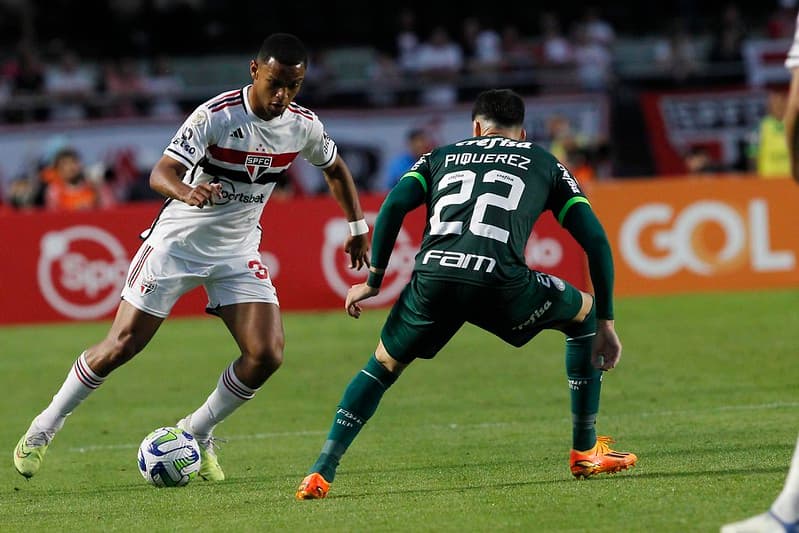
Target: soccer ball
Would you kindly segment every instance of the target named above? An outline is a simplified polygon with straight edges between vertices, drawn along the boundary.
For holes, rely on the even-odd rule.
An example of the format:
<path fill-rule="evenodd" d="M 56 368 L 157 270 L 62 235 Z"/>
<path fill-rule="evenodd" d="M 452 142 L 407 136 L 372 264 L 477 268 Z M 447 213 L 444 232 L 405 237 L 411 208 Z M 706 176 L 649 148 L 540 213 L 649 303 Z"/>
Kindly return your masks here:
<path fill-rule="evenodd" d="M 200 448 L 195 438 L 190 434 L 176 427 L 159 427 L 146 436 L 140 444 L 138 452 L 138 464 L 140 473 L 148 482 L 157 487 L 171 487 L 184 486 L 197 476 L 201 466 Z"/>

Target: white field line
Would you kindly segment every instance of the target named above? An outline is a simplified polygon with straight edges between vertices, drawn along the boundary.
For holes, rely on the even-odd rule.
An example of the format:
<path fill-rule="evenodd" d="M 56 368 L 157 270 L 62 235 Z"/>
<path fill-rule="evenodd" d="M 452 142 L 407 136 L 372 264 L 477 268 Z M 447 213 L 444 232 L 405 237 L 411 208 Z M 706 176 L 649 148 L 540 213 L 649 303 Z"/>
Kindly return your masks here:
<path fill-rule="evenodd" d="M 799 407 L 799 402 L 776 402 L 764 404 L 744 404 L 719 406 L 710 408 L 675 411 L 658 411 L 610 415 L 606 415 L 602 418 L 627 417 L 638 417 L 642 418 L 664 416 L 688 416 L 702 412 L 721 412 L 751 410 L 769 410 Z M 249 435 L 226 436 L 219 441 L 252 440 L 264 440 L 277 438 L 311 436 L 326 436 L 327 431 L 315 430 L 300 430 L 302 431 L 257 433 Z M 106 450 L 137 449 L 139 444 L 126 443 L 128 444 L 91 445 L 68 448 L 70 452 L 84 453 L 93 451 Z M 498 422 L 496 423 L 485 423 L 453 424 L 426 426 L 436 429 L 446 428 L 451 429 L 467 429 L 510 426 L 517 424 L 513 422 Z"/>

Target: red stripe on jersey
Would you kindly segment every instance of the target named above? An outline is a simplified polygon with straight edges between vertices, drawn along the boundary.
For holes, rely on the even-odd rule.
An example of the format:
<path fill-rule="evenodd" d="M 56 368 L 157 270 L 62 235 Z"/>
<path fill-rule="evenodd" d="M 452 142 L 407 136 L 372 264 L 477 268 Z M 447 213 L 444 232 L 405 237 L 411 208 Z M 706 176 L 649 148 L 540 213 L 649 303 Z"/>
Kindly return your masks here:
<path fill-rule="evenodd" d="M 310 109 L 304 107 L 300 105 L 295 102 L 291 102 L 288 106 L 296 110 L 304 112 L 309 115 L 313 114 Z"/>
<path fill-rule="evenodd" d="M 309 113 L 311 112 L 305 110 L 301 108 L 296 108 L 290 105 L 287 109 L 292 112 L 300 115 L 310 120 L 313 120 L 313 115 Z"/>
<path fill-rule="evenodd" d="M 231 164 L 244 165 L 248 156 L 255 156 L 271 158 L 270 167 L 283 167 L 291 164 L 299 152 L 295 152 L 279 154 L 272 154 L 260 152 L 251 152 L 243 151 L 211 145 L 207 150 L 213 158 L 219 161 Z"/>
<path fill-rule="evenodd" d="M 213 107 L 210 107 L 211 112 L 214 113 L 219 111 L 228 107 L 240 105 L 243 103 L 243 99 L 237 99 L 225 104 Z"/>
<path fill-rule="evenodd" d="M 220 95 L 216 98 L 208 103 L 209 107 L 216 105 L 225 100 L 231 97 L 239 95 L 241 92 L 240 88 L 239 90 L 234 90 Z"/>

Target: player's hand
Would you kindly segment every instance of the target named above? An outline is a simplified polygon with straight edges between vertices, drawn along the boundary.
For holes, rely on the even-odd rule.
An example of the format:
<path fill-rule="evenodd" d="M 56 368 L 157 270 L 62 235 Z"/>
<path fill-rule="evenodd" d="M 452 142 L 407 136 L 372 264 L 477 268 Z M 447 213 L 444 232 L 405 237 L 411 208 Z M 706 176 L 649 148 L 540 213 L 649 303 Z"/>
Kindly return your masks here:
<path fill-rule="evenodd" d="M 349 236 L 345 243 L 344 250 L 350 257 L 350 269 L 360 270 L 364 265 L 368 267 L 370 266 L 368 255 L 370 247 L 368 233 L 355 236 Z"/>
<path fill-rule="evenodd" d="M 202 183 L 193 187 L 183 199 L 184 203 L 201 208 L 202 208 L 206 205 L 212 205 L 215 198 L 221 198 L 221 193 L 222 187 L 220 183 Z"/>
<path fill-rule="evenodd" d="M 610 370 L 616 366 L 621 356 L 622 346 L 618 336 L 615 331 L 614 320 L 598 320 L 596 334 L 593 343 L 591 358 L 592 365 L 596 368 L 605 371 Z"/>
<path fill-rule="evenodd" d="M 348 291 L 345 302 L 345 309 L 349 315 L 357 319 L 361 315 L 362 309 L 358 302 L 374 296 L 379 293 L 379 289 L 371 287 L 365 283 L 360 283 L 362 284 L 353 285 Z"/>

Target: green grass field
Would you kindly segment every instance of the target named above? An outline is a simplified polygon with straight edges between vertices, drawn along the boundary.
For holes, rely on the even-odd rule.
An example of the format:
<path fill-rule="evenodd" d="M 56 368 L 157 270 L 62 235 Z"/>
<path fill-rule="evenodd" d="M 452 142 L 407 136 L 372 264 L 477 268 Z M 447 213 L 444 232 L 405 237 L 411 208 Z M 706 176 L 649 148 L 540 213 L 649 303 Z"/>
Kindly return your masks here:
<path fill-rule="evenodd" d="M 52 445 L 42 470 L 29 482 L 15 472 L 11 458 L 14 445 L 31 420 L 48 403 L 79 351 L 105 334 L 107 323 L 0 328 L 0 452 L 0 531 L 618 531 L 680 532 L 717 531 L 721 524 L 765 510 L 781 489 L 799 431 L 799 363 L 799 290 L 627 299 L 617 301 L 617 327 L 625 347 L 621 365 L 606 375 L 598 429 L 617 438 L 618 448 L 637 452 L 640 464 L 629 472 L 577 482 L 569 475 L 570 419 L 561 334 L 546 332 L 523 349 L 515 349 L 475 328 L 467 326 L 434 360 L 415 362 L 389 392 L 344 459 L 328 499 L 297 503 L 292 495 L 322 445 L 342 390 L 373 351 L 386 310 L 368 310 L 358 322 L 340 312 L 285 315 L 286 363 L 253 400 L 218 427 L 217 435 L 227 439 L 218 455 L 229 479 L 216 485 L 198 480 L 180 489 L 156 489 L 146 484 L 135 467 L 138 442 L 153 428 L 174 423 L 206 398 L 224 367 L 237 355 L 228 334 L 218 319 L 168 320 L 145 352 L 117 372 L 73 414 Z"/>

